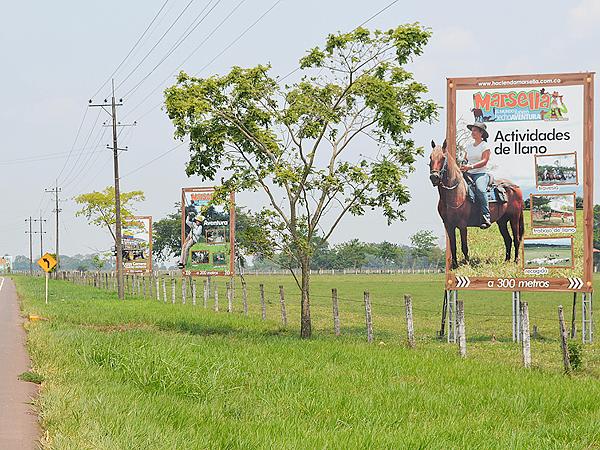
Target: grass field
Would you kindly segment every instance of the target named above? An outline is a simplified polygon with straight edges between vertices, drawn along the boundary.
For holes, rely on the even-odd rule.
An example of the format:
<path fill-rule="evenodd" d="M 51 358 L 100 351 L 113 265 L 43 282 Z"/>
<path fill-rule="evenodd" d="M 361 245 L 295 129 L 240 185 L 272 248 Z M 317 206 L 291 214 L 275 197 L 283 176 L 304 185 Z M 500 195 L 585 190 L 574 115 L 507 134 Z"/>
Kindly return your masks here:
<path fill-rule="evenodd" d="M 465 263 L 460 250 L 460 237 L 457 232 L 457 254 L 460 266 L 454 271 L 455 275 L 474 277 L 478 276 L 487 277 L 524 277 L 522 261 L 518 264 L 512 262 L 504 263 L 505 250 L 504 242 L 496 224 L 490 228 L 485 230 L 474 228 L 468 228 L 468 237 L 470 256 L 470 264 Z M 583 226 L 578 226 L 573 240 L 574 252 L 574 268 L 550 268 L 550 273 L 541 277 L 583 277 Z M 532 235 L 531 228 L 530 211 L 524 211 L 525 237 L 538 237 L 542 235 Z M 565 237 L 570 235 L 563 233 L 547 233 L 542 237 Z M 583 211 L 577 210 L 577 225 L 583 224 Z M 514 260 L 514 247 L 511 255 Z"/>
<path fill-rule="evenodd" d="M 216 283 L 221 301 L 220 313 L 189 304 L 173 304 L 135 297 L 120 303 L 111 292 L 51 279 L 50 305 L 43 304 L 43 278 L 15 277 L 25 314 L 39 314 L 49 320 L 28 323 L 28 342 L 35 373 L 43 377 L 41 396 L 37 402 L 46 436 L 44 446 L 57 449 L 352 448 L 594 448 L 600 446 L 600 344 L 582 347 L 583 369 L 569 376 L 562 374 L 556 309 L 561 302 L 570 318 L 570 294 L 523 294 L 523 300 L 529 302 L 532 327 L 538 327 L 538 337 L 532 341 L 533 369 L 521 368 L 519 346 L 511 342 L 511 302 L 509 293 L 460 293 L 465 301 L 468 359 L 460 360 L 455 346 L 437 340 L 443 284 L 443 275 L 355 275 L 349 276 L 314 276 L 312 301 L 315 336 L 309 341 L 298 340 L 299 304 L 291 277 L 248 277 L 249 317 L 240 314 L 241 287 L 237 287 L 234 313 L 222 312 L 226 305 L 224 283 Z M 417 349 L 406 349 L 402 293 L 413 294 Z M 363 293 L 366 288 L 372 295 L 375 344 L 365 343 Z M 338 288 L 343 336 L 336 338 L 332 331 L 330 288 Z M 278 285 L 285 287 L 289 322 L 287 329 L 280 326 Z M 268 321 L 260 321 L 258 283 L 265 283 Z"/>

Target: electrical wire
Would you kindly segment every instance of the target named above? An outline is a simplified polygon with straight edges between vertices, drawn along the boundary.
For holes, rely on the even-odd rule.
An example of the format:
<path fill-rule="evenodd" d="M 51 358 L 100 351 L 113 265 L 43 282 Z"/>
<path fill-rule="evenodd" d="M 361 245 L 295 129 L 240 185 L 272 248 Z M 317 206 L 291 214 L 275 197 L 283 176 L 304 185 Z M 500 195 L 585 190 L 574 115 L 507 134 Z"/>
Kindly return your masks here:
<path fill-rule="evenodd" d="M 197 28 L 219 4 L 223 0 L 217 0 L 216 2 L 204 16 L 200 18 L 200 17 L 213 1 L 211 0 L 200 12 L 184 32 L 172 46 L 168 51 L 150 71 L 150 72 L 143 77 L 136 85 L 127 91 L 124 95 L 126 97 L 134 93 L 156 70 L 189 36 L 190 34 L 194 32 Z"/>
<path fill-rule="evenodd" d="M 158 40 L 138 63 L 129 73 L 123 80 L 121 80 L 117 86 L 117 89 L 121 87 L 133 74 L 150 55 L 154 50 L 166 36 L 179 20 L 195 0 L 190 0 L 184 8 Z"/>
<path fill-rule="evenodd" d="M 92 98 L 96 96 L 106 85 L 114 76 L 122 66 L 137 47 L 164 9 L 170 0 L 165 0 L 161 7 L 155 15 L 149 24 L 123 59 L 112 73 L 102 85 L 98 89 L 92 96 Z"/>

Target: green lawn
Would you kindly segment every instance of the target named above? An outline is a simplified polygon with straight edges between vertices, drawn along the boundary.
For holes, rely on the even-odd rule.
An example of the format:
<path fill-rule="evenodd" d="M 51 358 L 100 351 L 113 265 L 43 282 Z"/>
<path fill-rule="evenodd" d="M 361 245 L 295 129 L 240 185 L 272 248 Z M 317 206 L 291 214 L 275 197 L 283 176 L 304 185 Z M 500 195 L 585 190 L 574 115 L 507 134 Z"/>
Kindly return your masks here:
<path fill-rule="evenodd" d="M 200 297 L 197 306 L 166 303 L 136 297 L 120 303 L 112 292 L 51 280 L 50 305 L 43 305 L 43 279 L 15 277 L 25 313 L 41 315 L 50 320 L 31 322 L 27 326 L 34 371 L 44 378 L 38 405 L 49 448 L 66 449 L 359 448 L 592 448 L 600 446 L 600 344 L 583 347 L 584 368 L 571 376 L 562 375 L 556 308 L 562 302 L 570 319 L 570 294 L 522 294 L 530 306 L 531 324 L 538 327 L 538 338 L 532 342 L 533 370 L 521 368 L 519 345 L 511 343 L 511 302 L 509 293 L 460 293 L 465 301 L 468 359 L 460 360 L 455 346 L 437 340 L 444 276 L 361 275 L 357 276 L 313 276 L 313 304 L 315 336 L 310 342 L 298 339 L 298 296 L 290 277 L 248 277 L 250 317 L 241 315 L 241 288 L 237 286 L 234 313 L 224 312 L 227 304 L 223 281 L 218 284 L 221 312 L 203 309 Z M 417 348 L 409 351 L 406 347 L 402 294 L 413 294 Z M 375 344 L 365 343 L 363 290 L 369 289 L 373 305 Z M 335 286 L 339 291 L 342 337 L 336 338 L 332 332 L 330 289 Z M 278 285 L 285 286 L 289 323 L 287 330 L 280 326 Z M 260 321 L 258 283 L 265 283 L 268 321 Z"/>

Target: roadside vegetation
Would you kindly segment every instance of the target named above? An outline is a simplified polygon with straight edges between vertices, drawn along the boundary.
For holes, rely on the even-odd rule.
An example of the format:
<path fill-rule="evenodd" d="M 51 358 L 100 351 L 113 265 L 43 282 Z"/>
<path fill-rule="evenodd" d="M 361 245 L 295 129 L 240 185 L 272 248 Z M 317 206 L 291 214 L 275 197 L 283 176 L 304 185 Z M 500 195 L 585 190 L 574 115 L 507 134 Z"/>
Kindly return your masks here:
<path fill-rule="evenodd" d="M 569 312 L 571 296 L 564 294 L 522 294 L 530 306 L 531 324 L 537 326 L 537 337 L 532 341 L 533 369 L 521 368 L 519 346 L 511 341 L 510 294 L 493 293 L 460 294 L 465 301 L 468 359 L 460 360 L 456 347 L 435 338 L 440 322 L 443 276 L 357 276 L 313 276 L 314 338 L 299 340 L 300 310 L 297 287 L 291 277 L 248 277 L 249 316 L 241 314 L 241 287 L 237 287 L 234 313 L 225 312 L 226 301 L 221 300 L 221 312 L 204 309 L 200 298 L 197 305 L 165 303 L 137 296 L 120 303 L 113 292 L 51 279 L 50 305 L 43 305 L 43 278 L 15 277 L 24 313 L 41 315 L 45 320 L 28 323 L 28 347 L 33 360 L 32 370 L 41 382 L 41 397 L 37 400 L 47 448 L 107 449 L 272 448 L 577 448 L 597 446 L 600 439 L 600 344 L 579 346 L 580 368 L 569 376 L 562 374 L 556 307 L 561 302 Z M 417 349 L 409 350 L 405 344 L 406 333 L 401 294 L 413 294 Z M 375 344 L 366 344 L 362 292 L 367 288 L 372 295 Z M 342 336 L 336 338 L 332 331 L 330 288 L 338 288 Z M 280 326 L 278 286 L 284 285 L 288 310 L 288 328 Z M 265 283 L 268 319 L 261 322 L 258 283 Z M 226 299 L 223 282 L 217 283 L 221 299 Z"/>

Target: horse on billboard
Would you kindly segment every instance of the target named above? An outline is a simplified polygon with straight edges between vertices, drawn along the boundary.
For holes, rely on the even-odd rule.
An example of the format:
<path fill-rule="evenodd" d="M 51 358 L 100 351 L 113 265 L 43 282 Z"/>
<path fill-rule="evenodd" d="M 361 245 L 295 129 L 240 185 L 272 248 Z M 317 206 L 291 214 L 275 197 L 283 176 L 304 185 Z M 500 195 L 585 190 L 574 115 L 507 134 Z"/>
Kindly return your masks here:
<path fill-rule="evenodd" d="M 433 186 L 438 188 L 439 195 L 438 212 L 444 224 L 449 239 L 452 259 L 452 269 L 458 268 L 458 264 L 456 252 L 456 228 L 460 231 L 462 251 L 467 262 L 469 261 L 469 253 L 467 237 L 467 227 L 480 227 L 480 208 L 470 200 L 469 187 L 461 170 L 455 159 L 447 150 L 447 144 L 445 140 L 442 146 L 436 145 L 433 140 L 431 144 L 433 150 L 430 157 L 430 180 Z M 514 245 L 514 262 L 519 263 L 519 251 L 524 231 L 524 225 L 523 210 L 524 206 L 522 192 L 519 186 L 507 180 L 497 180 L 496 184 L 501 187 L 505 195 L 505 201 L 494 201 L 489 204 L 491 223 L 497 222 L 504 241 L 506 251 L 505 256 L 506 263 L 511 260 L 512 245 Z M 510 223 L 512 237 L 507 229 Z"/>

